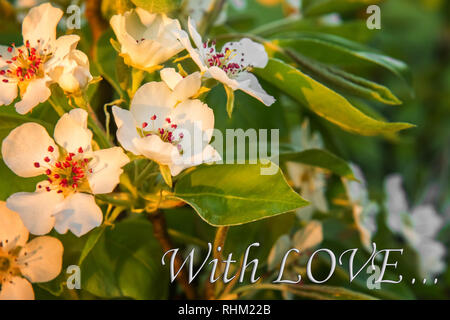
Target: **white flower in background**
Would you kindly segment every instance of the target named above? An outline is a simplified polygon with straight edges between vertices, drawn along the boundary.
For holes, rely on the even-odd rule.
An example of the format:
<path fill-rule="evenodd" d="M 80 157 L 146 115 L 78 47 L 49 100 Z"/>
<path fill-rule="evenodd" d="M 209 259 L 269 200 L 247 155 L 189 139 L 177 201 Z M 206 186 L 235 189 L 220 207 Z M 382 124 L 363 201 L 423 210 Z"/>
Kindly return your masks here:
<path fill-rule="evenodd" d="M 48 233 L 54 227 L 57 232 L 66 233 L 69 229 L 77 236 L 81 236 L 100 225 L 103 218 L 101 209 L 97 205 L 93 194 L 103 194 L 112 192 L 119 182 L 119 178 L 123 171 L 122 167 L 130 161 L 120 147 L 93 151 L 91 145 L 92 133 L 87 127 L 87 112 L 81 109 L 75 109 L 62 116 L 55 126 L 54 134 L 55 142 L 48 134 L 44 127 L 35 123 L 26 123 L 14 129 L 4 140 L 2 146 L 2 154 L 4 162 L 13 172 L 22 177 L 35 177 L 43 174 L 47 175 L 47 179 L 37 184 L 36 192 L 23 192 L 15 193 L 7 199 L 7 206 L 12 210 L 19 213 L 26 227 L 32 234 L 41 235 Z"/>
<path fill-rule="evenodd" d="M 110 23 L 121 46 L 121 50 L 120 54 L 124 59 L 125 63 L 134 67 L 150 71 L 183 50 L 175 35 L 181 28 L 178 20 L 169 18 L 163 14 L 153 14 L 141 8 L 137 8 L 120 15 L 115 15 L 111 18 Z"/>
<path fill-rule="evenodd" d="M 349 200 L 351 206 L 353 210 L 353 218 L 360 234 L 360 238 L 362 243 L 367 250 L 372 251 L 372 238 L 376 231 L 377 230 L 376 217 L 379 211 L 379 208 L 376 202 L 370 201 L 366 183 L 364 176 L 361 170 L 358 166 L 351 164 L 351 168 L 355 177 L 359 181 L 345 179 L 344 182 Z"/>
<path fill-rule="evenodd" d="M 395 174 L 387 177 L 385 183 L 386 195 L 387 197 L 386 208 L 388 212 L 387 223 L 389 227 L 393 232 L 402 236 L 417 252 L 420 261 L 420 272 L 423 277 L 431 277 L 442 273 L 445 269 L 444 257 L 446 253 L 445 246 L 434 238 L 443 226 L 443 218 L 439 216 L 431 205 L 420 205 L 409 209 L 406 196 L 402 186 L 402 179 L 400 175 Z"/>
<path fill-rule="evenodd" d="M 15 103 L 16 112 L 23 114 L 29 112 L 32 108 L 48 99 L 51 93 L 49 85 L 55 81 L 51 75 L 54 69 L 60 67 L 67 57 L 74 50 L 81 37 L 74 35 L 67 35 L 56 38 L 56 26 L 63 15 L 63 11 L 50 5 L 48 2 L 30 10 L 22 23 L 22 30 L 24 45 L 17 47 L 14 43 L 10 46 L 0 46 L 0 105 L 10 105 L 20 92 L 21 101 Z M 84 72 L 89 74 L 88 65 L 84 64 L 79 67 L 84 68 Z"/>
<path fill-rule="evenodd" d="M 209 143 L 212 137 L 212 130 L 214 126 L 214 114 L 211 108 L 199 100 L 188 99 L 181 100 L 195 92 L 200 88 L 199 80 L 195 73 L 181 80 L 171 71 L 162 71 L 162 78 L 168 82 L 149 82 L 138 89 L 131 102 L 130 111 L 113 106 L 113 112 L 118 129 L 117 138 L 123 147 L 136 155 L 143 155 L 161 165 L 167 165 L 174 177 L 184 169 L 203 163 L 219 161 L 221 157 Z"/>
<path fill-rule="evenodd" d="M 323 212 L 329 211 L 328 210 L 325 194 L 325 190 L 326 184 L 324 171 L 319 168 L 295 162 L 286 162 L 287 173 L 291 180 L 295 188 L 299 189 L 303 197 L 309 201 L 310 205 L 297 210 L 297 216 L 301 219 L 306 220 L 310 220 L 315 210 Z M 323 148 L 323 141 L 318 133 L 311 134 L 308 121 L 304 121 L 301 127 L 298 127 L 294 129 L 291 135 L 292 144 L 296 147 L 296 151 L 301 151 L 316 148 Z"/>
<path fill-rule="evenodd" d="M 52 280 L 60 274 L 62 266 L 63 246 L 61 242 L 56 238 L 45 236 L 34 238 L 32 241 L 28 242 L 29 233 L 23 224 L 19 215 L 7 208 L 5 202 L 1 201 L 0 204 L 0 300 L 30 300 L 34 299 L 34 292 L 31 283 L 47 282 Z"/>
<path fill-rule="evenodd" d="M 233 90 L 241 90 L 254 97 L 266 105 L 269 106 L 275 102 L 274 98 L 266 93 L 259 83 L 257 77 L 248 71 L 253 67 L 264 68 L 268 62 L 268 56 L 263 45 L 246 38 L 236 42 L 229 42 L 225 44 L 220 52 L 216 50 L 215 42 L 202 42 L 201 36 L 197 31 L 192 20 L 190 18 L 188 22 L 189 32 L 196 47 L 195 49 L 192 45 L 189 36 L 183 29 L 177 32 L 179 40 L 189 53 L 194 62 L 198 65 L 202 74 L 205 78 L 213 78 L 227 86 Z"/>

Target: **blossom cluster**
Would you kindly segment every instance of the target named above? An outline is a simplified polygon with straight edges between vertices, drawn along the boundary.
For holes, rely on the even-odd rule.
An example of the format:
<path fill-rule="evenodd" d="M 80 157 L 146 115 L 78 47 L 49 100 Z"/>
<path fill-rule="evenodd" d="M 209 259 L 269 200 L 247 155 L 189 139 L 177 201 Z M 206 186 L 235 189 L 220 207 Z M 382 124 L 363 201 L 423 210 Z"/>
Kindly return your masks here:
<path fill-rule="evenodd" d="M 161 80 L 144 83 L 132 94 L 129 108 L 112 107 L 117 129 L 117 139 L 122 147 L 99 148 L 89 127 L 89 109 L 77 108 L 66 111 L 55 125 L 52 138 L 45 127 L 35 122 L 27 122 L 12 130 L 2 143 L 1 154 L 4 162 L 14 173 L 23 178 L 42 177 L 34 192 L 19 192 L 10 196 L 0 209 L 0 299 L 32 299 L 34 295 L 30 282 L 49 281 L 57 276 L 61 270 L 62 244 L 55 238 L 45 236 L 53 229 L 62 234 L 68 231 L 79 237 L 102 224 L 103 214 L 95 196 L 110 193 L 118 186 L 124 168 L 130 161 L 130 156 L 142 156 L 169 170 L 171 176 L 176 176 L 186 168 L 220 160 L 220 155 L 210 144 L 214 127 L 214 112 L 206 103 L 200 100 L 202 93 L 210 91 L 212 79 L 232 90 L 241 90 L 270 106 L 275 100 L 264 91 L 251 71 L 253 67 L 262 68 L 269 62 L 264 46 L 246 38 L 236 42 L 226 43 L 221 50 L 216 49 L 214 41 L 202 41 L 193 20 L 189 20 L 189 34 L 182 29 L 178 20 L 138 8 L 112 17 L 110 22 L 120 46 L 120 55 L 129 67 L 149 73 L 158 72 Z M 76 48 L 81 38 L 77 35 L 64 35 L 56 38 L 57 25 L 64 12 L 47 2 L 31 9 L 22 22 L 23 45 L 0 46 L 0 105 L 14 105 L 18 114 L 25 114 L 51 97 L 53 84 L 59 86 L 68 97 L 82 97 L 93 78 L 90 72 L 88 56 Z M 200 70 L 190 73 L 162 65 L 185 49 Z M 194 137 L 199 132 L 203 138 L 199 147 Z M 28 233 L 39 236 L 26 244 Z"/>

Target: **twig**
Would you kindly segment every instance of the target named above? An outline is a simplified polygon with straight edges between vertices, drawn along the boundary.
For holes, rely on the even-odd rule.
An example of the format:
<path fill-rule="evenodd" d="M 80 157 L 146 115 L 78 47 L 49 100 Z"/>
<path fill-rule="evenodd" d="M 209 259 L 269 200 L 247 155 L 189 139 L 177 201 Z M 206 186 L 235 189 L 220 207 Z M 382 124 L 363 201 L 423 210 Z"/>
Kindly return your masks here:
<path fill-rule="evenodd" d="M 104 20 L 101 14 L 101 0 L 90 0 L 86 2 L 86 7 L 85 14 L 92 33 L 93 41 L 93 45 L 91 49 L 91 56 L 95 55 L 96 44 L 101 35 L 108 27 L 108 22 Z"/>
<path fill-rule="evenodd" d="M 216 232 L 215 238 L 213 246 L 213 257 L 218 260 L 218 266 L 219 272 L 222 272 L 222 253 L 224 249 L 224 245 L 229 228 L 230 227 L 226 226 L 224 227 L 219 227 Z M 205 288 L 205 295 L 207 299 L 215 299 L 215 285 L 208 280 L 206 283 Z M 218 247 L 222 248 L 219 252 L 218 249 L 217 251 Z"/>
<path fill-rule="evenodd" d="M 153 227 L 153 233 L 155 237 L 159 242 L 164 252 L 166 252 L 173 249 L 173 245 L 168 233 L 165 218 L 161 211 L 157 210 L 157 211 L 147 216 L 152 223 Z M 189 283 L 187 273 L 185 269 L 181 269 L 183 263 L 181 257 L 177 255 L 174 261 L 174 266 L 175 270 L 181 270 L 177 278 L 176 278 L 179 283 L 184 291 L 188 299 L 195 299 L 196 294 L 194 289 Z"/>

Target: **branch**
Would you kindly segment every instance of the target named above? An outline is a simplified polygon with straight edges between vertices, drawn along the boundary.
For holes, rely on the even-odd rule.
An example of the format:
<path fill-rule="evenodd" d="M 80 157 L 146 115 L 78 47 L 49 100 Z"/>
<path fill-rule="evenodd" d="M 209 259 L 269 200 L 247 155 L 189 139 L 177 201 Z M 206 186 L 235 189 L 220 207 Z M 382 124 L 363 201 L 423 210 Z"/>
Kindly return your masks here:
<path fill-rule="evenodd" d="M 168 233 L 165 218 L 161 211 L 158 210 L 154 213 L 148 215 L 148 217 L 151 222 L 153 226 L 153 232 L 155 237 L 159 242 L 164 252 L 166 252 L 173 249 L 173 245 Z M 187 299 L 195 299 L 195 291 L 189 283 L 187 273 L 185 269 L 181 269 L 183 263 L 181 257 L 177 255 L 175 258 L 174 265 L 175 270 L 181 270 L 177 278 L 176 278 L 186 295 Z"/>
<path fill-rule="evenodd" d="M 102 34 L 109 26 L 108 22 L 103 19 L 101 12 L 101 0 L 90 0 L 86 1 L 86 5 L 85 14 L 92 33 L 93 41 L 93 45 L 91 49 L 91 56 L 94 56 L 96 44 L 98 40 Z"/>

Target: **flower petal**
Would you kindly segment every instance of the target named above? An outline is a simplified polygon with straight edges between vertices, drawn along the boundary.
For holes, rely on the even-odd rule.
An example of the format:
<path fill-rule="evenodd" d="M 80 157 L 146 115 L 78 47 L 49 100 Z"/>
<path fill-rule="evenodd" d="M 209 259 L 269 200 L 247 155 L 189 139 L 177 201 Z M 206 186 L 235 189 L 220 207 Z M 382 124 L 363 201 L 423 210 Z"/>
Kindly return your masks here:
<path fill-rule="evenodd" d="M 134 139 L 134 144 L 141 154 L 150 159 L 160 164 L 167 165 L 172 162 L 172 158 L 174 154 L 178 154 L 178 150 L 171 143 L 162 141 L 159 136 L 155 135 L 151 135 L 143 138 L 138 139 Z"/>
<path fill-rule="evenodd" d="M 405 193 L 402 187 L 402 179 L 400 175 L 391 175 L 386 178 L 385 183 L 385 192 L 387 196 L 386 208 L 388 212 L 387 219 L 387 223 L 391 230 L 398 233 L 402 232 L 403 228 L 402 215 L 408 212 L 408 205 Z"/>
<path fill-rule="evenodd" d="M 423 237 L 434 238 L 437 234 L 439 230 L 443 227 L 444 223 L 443 219 L 435 210 L 432 205 L 421 205 L 414 208 L 411 214 L 411 219 L 412 219 L 415 231 Z"/>
<path fill-rule="evenodd" d="M 32 46 L 36 46 L 39 39 L 42 45 L 44 42 L 45 44 L 53 41 L 56 39 L 56 27 L 63 14 L 62 10 L 54 7 L 49 3 L 45 3 L 31 9 L 25 17 L 23 21 L 22 28 L 22 33 L 24 40 L 29 40 Z"/>
<path fill-rule="evenodd" d="M 3 79 L 0 75 L 0 106 L 3 105 L 8 105 L 12 103 L 17 96 L 18 92 L 17 84 L 15 83 L 7 82 L 9 83 L 2 82 Z"/>
<path fill-rule="evenodd" d="M 55 230 L 63 235 L 69 230 L 77 236 L 79 237 L 85 234 L 94 228 L 100 226 L 103 219 L 103 215 L 100 207 L 96 204 L 94 196 L 83 193 L 76 193 L 65 198 L 55 215 L 56 219 L 55 226 Z"/>
<path fill-rule="evenodd" d="M 267 106 L 271 105 L 275 102 L 275 98 L 267 94 L 265 90 L 260 85 L 257 78 L 252 74 L 248 72 L 242 72 L 235 78 L 239 83 L 239 89 L 245 92 L 251 96 L 257 99 L 263 103 Z"/>
<path fill-rule="evenodd" d="M 203 163 L 210 163 L 219 161 L 222 159 L 219 153 L 210 145 L 206 145 L 202 152 L 194 155 L 194 156 L 188 159 L 182 156 L 172 162 L 169 166 L 170 171 L 172 176 L 176 176 L 182 171 L 187 168 L 199 165 Z"/>
<path fill-rule="evenodd" d="M 13 249 L 18 246 L 22 246 L 25 245 L 28 239 L 29 233 L 22 221 L 18 213 L 14 212 L 7 208 L 6 202 L 0 200 L 0 247 L 6 251 Z"/>
<path fill-rule="evenodd" d="M 47 282 L 52 280 L 60 274 L 62 266 L 63 251 L 64 249 L 61 241 L 53 237 L 46 236 L 42 236 L 34 239 L 25 245 L 21 250 L 17 259 L 17 263 L 23 276 L 24 276 L 33 283 L 38 282 Z"/>
<path fill-rule="evenodd" d="M 169 87 L 163 82 L 151 82 L 143 85 L 137 90 L 131 102 L 130 110 L 134 118 L 140 126 L 143 122 L 151 123 L 154 128 L 159 128 L 164 125 L 165 119 L 172 109 L 176 102 Z M 156 119 L 152 120 L 150 118 L 156 114 Z"/>
<path fill-rule="evenodd" d="M 116 135 L 119 142 L 123 148 L 131 152 L 136 155 L 140 155 L 140 153 L 134 145 L 133 140 L 140 138 L 137 132 L 136 128 L 137 126 L 132 114 L 130 111 L 113 106 L 112 110 L 117 127 L 118 127 Z"/>
<path fill-rule="evenodd" d="M 259 68 L 263 68 L 267 65 L 268 61 L 268 56 L 263 45 L 259 43 L 253 41 L 247 38 L 244 38 L 237 42 L 232 42 L 226 43 L 223 47 L 223 51 L 227 49 L 234 51 L 233 54 L 233 58 L 230 59 L 229 63 L 236 63 L 245 67 L 250 66 Z"/>
<path fill-rule="evenodd" d="M 93 154 L 94 159 L 90 168 L 92 169 L 93 173 L 88 176 L 90 188 L 94 194 L 103 194 L 112 192 L 119 182 L 120 176 L 123 172 L 122 167 L 131 162 L 124 152 L 122 148 L 118 147 L 115 147 L 96 151 Z"/>
<path fill-rule="evenodd" d="M 7 199 L 7 207 L 19 214 L 24 224 L 31 233 L 35 235 L 43 235 L 49 233 L 55 224 L 55 219 L 54 215 L 56 207 L 63 201 L 64 196 L 54 191 L 48 192 L 42 191 L 40 192 L 30 192 L 32 193 L 25 192 L 15 193 Z"/>
<path fill-rule="evenodd" d="M 162 79 L 171 90 L 175 90 L 174 89 L 179 82 L 182 81 L 183 77 L 173 68 L 165 68 L 160 71 L 161 80 Z"/>
<path fill-rule="evenodd" d="M 85 110 L 77 108 L 72 110 L 68 113 L 64 114 L 57 123 L 55 127 L 54 134 L 55 140 L 58 144 L 69 152 L 77 153 L 77 150 L 81 147 L 85 151 L 91 150 L 92 132 L 87 127 L 87 121 L 88 115 Z"/>
<path fill-rule="evenodd" d="M 5 163 L 14 173 L 22 177 L 33 177 L 44 173 L 45 169 L 42 165 L 45 157 L 58 158 L 59 154 L 57 146 L 44 127 L 36 123 L 26 123 L 11 131 L 9 135 L 5 139 L 2 144 L 2 156 Z M 51 154 L 48 150 L 51 146 L 54 150 Z M 40 163 L 40 167 L 36 167 L 35 163 Z"/>
<path fill-rule="evenodd" d="M 177 101 L 183 101 L 195 95 L 199 90 L 201 86 L 201 75 L 198 71 L 189 75 L 180 81 L 175 87 L 172 94 Z"/>
<path fill-rule="evenodd" d="M 17 102 L 15 105 L 16 111 L 20 114 L 25 114 L 39 104 L 44 102 L 51 96 L 51 92 L 47 85 L 50 79 L 47 77 L 38 79 L 32 80 L 27 87 L 25 92 L 22 97 L 21 101 Z"/>
<path fill-rule="evenodd" d="M 35 296 L 34 297 L 34 292 L 32 286 L 29 281 L 23 278 L 19 277 L 13 277 L 7 281 L 3 282 L 0 292 L 0 300 L 34 300 Z"/>

